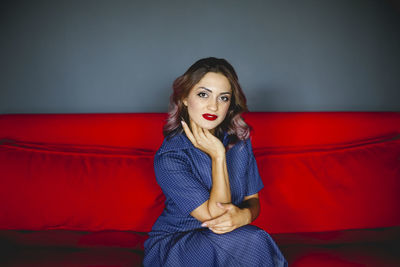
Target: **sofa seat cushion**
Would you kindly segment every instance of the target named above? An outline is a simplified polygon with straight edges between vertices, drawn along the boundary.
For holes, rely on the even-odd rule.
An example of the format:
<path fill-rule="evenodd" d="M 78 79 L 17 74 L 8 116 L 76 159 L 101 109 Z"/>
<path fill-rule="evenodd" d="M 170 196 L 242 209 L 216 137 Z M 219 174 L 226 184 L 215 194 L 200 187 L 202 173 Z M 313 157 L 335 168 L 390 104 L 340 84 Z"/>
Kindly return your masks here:
<path fill-rule="evenodd" d="M 278 245 L 288 261 L 289 266 L 300 267 L 343 267 L 368 266 L 372 267 L 391 266 L 400 266 L 400 255 L 398 252 L 398 243 L 400 239 L 400 226 L 395 227 L 368 229 L 359 229 L 336 231 L 301 233 L 291 233 L 273 234 L 272 236 Z"/>
<path fill-rule="evenodd" d="M 101 248 L 79 249 L 72 248 L 36 247 L 19 247 L 0 252 L 0 255 L 8 253 L 0 258 L 0 266 L 5 267 L 140 267 L 144 256 L 139 252 L 126 249 Z"/>
<path fill-rule="evenodd" d="M 93 232 L 62 230 L 29 231 L 13 230 L 1 230 L 0 235 L 0 266 L 45 266 L 141 266 L 143 255 L 143 243 L 148 236 L 144 233 L 138 233 L 130 231 L 99 231 Z M 397 244 L 400 239 L 400 227 L 389 227 L 391 228 L 364 229 L 309 233 L 297 233 L 271 234 L 291 266 L 303 267 L 332 266 L 338 267 L 353 266 L 398 266 L 400 262 L 400 256 L 397 252 Z"/>
<path fill-rule="evenodd" d="M 144 250 L 143 244 L 147 237 L 147 233 L 136 232 L 132 231 L 107 230 L 99 231 L 85 231 L 63 230 L 40 230 L 36 231 L 28 230 L 0 230 L 0 244 L 6 246 L 37 247 L 74 248 L 125 248 L 133 250 L 142 251 Z"/>
<path fill-rule="evenodd" d="M 7 253 L 5 257 L 1 256 L 0 263 L 2 267 L 86 267 L 90 266 L 93 267 L 140 267 L 143 259 L 143 254 L 136 251 L 122 248 L 98 248 L 78 249 L 46 247 L 25 247 L 9 250 L 3 250 L 2 253 Z M 389 243 L 359 243 L 357 244 L 351 244 L 331 246 L 314 246 L 310 245 L 284 246 L 280 247 L 290 266 L 297 267 L 359 267 L 363 266 L 376 267 L 397 267 L 400 263 L 400 258 L 396 245 Z"/>
<path fill-rule="evenodd" d="M 324 246 L 319 245 L 283 246 L 280 247 L 288 262 L 290 267 L 360 267 L 364 266 L 373 267 L 396 267 L 400 266 L 400 256 L 398 252 L 398 246 L 397 242 L 380 242 L 376 243 L 363 243 L 343 244 Z"/>
<path fill-rule="evenodd" d="M 89 232 L 85 231 L 57 230 L 25 231 L 23 230 L 0 230 L 0 266 L 27 267 L 37 266 L 44 267 L 63 266 L 67 267 L 100 266 L 114 266 L 125 267 L 140 266 L 143 258 L 143 244 L 148 234 L 129 231 L 97 231 Z"/>

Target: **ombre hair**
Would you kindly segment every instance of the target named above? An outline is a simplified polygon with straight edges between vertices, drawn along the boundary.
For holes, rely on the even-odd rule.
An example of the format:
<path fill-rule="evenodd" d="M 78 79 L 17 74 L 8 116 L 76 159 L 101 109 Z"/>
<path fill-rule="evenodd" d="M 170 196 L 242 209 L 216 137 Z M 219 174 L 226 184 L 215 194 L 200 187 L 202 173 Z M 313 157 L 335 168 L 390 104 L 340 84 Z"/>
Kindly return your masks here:
<path fill-rule="evenodd" d="M 241 114 L 248 111 L 246 103 L 246 98 L 239 83 L 237 74 L 231 64 L 226 60 L 213 57 L 199 59 L 181 76 L 176 79 L 173 84 L 173 92 L 170 98 L 168 117 L 163 129 L 163 133 L 166 138 L 170 138 L 175 135 L 184 132 L 180 121 L 183 120 L 190 126 L 190 121 L 187 107 L 183 104 L 183 100 L 187 97 L 192 88 L 209 72 L 213 72 L 224 75 L 229 81 L 231 86 L 232 94 L 230 105 L 226 116 L 223 122 L 215 128 L 215 135 L 220 139 L 225 131 L 230 136 L 229 140 L 230 146 L 240 140 L 244 140 L 249 137 L 251 128 L 244 121 Z"/>

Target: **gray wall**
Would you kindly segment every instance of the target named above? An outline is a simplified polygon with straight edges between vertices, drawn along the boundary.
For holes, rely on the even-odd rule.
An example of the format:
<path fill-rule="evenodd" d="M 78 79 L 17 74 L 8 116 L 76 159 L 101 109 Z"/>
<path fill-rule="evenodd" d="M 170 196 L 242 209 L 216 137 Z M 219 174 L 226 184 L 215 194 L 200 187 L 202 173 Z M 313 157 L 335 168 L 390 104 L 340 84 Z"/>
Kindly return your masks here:
<path fill-rule="evenodd" d="M 169 1 L 89 1 L 13 1 L 1 1 L 0 10 L 0 113 L 78 113 L 131 112 L 166 112 L 173 79 L 180 75 L 197 59 L 208 56 L 225 57 L 235 66 L 246 94 L 250 111 L 400 111 L 400 11 L 395 8 L 396 2 L 379 0 L 305 1 L 273 0 Z"/>

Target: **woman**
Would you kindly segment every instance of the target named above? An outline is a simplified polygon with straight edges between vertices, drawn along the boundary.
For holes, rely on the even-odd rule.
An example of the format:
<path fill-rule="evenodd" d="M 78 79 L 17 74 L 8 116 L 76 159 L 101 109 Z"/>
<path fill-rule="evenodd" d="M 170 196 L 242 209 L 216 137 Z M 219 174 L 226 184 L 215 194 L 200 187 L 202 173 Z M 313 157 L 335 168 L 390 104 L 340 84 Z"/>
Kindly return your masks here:
<path fill-rule="evenodd" d="M 271 237 L 263 230 L 255 226 L 249 225 L 259 214 L 259 205 L 258 192 L 263 186 L 253 154 L 249 137 L 250 130 L 241 117 L 241 113 L 247 111 L 246 99 L 238 82 L 238 78 L 232 66 L 224 59 L 206 58 L 197 61 L 181 76 L 174 81 L 168 119 L 164 129 L 165 140 L 155 156 L 154 163 L 156 178 L 166 198 L 164 211 L 156 221 L 145 244 L 144 266 L 287 266 L 286 261 Z"/>

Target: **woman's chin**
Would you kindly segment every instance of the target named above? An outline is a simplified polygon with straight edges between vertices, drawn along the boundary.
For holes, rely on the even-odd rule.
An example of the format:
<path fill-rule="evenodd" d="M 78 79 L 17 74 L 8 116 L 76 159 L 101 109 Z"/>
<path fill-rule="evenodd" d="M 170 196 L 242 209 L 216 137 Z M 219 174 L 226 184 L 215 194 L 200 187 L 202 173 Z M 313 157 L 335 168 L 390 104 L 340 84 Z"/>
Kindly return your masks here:
<path fill-rule="evenodd" d="M 214 129 L 219 125 L 217 124 L 212 122 L 210 123 L 206 122 L 204 123 L 198 124 L 201 128 L 206 129 L 210 131 L 214 131 L 212 130 Z"/>

